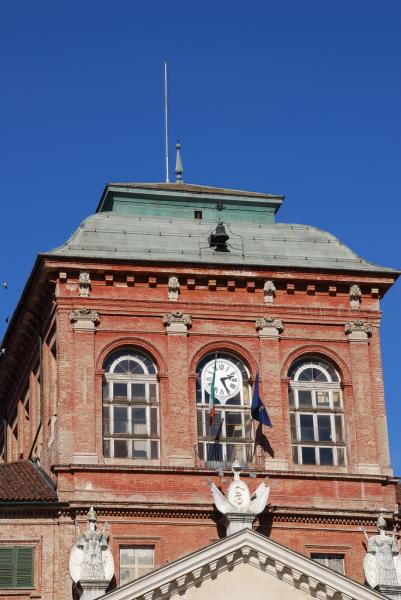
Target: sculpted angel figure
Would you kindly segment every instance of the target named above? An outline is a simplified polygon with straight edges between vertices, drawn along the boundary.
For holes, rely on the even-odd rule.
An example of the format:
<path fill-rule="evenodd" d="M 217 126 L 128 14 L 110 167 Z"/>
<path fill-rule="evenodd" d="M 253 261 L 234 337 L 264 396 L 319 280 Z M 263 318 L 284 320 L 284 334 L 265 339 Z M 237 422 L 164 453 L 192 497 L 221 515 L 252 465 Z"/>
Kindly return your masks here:
<path fill-rule="evenodd" d="M 267 504 L 270 491 L 270 487 L 267 487 L 263 481 L 251 496 L 249 489 L 246 483 L 240 479 L 240 474 L 241 466 L 237 458 L 232 464 L 232 468 L 234 477 L 228 489 L 227 498 L 223 495 L 214 483 L 210 483 L 214 502 L 219 512 L 226 515 L 232 513 L 247 513 L 255 516 L 263 511 Z"/>
<path fill-rule="evenodd" d="M 386 532 L 386 519 L 380 514 L 377 521 L 378 535 L 368 536 L 366 530 L 363 529 L 367 542 L 367 553 L 364 559 L 363 567 L 366 580 L 370 587 L 374 588 L 381 585 L 397 586 L 401 586 L 401 558 L 398 550 L 395 531 L 391 532 Z"/>

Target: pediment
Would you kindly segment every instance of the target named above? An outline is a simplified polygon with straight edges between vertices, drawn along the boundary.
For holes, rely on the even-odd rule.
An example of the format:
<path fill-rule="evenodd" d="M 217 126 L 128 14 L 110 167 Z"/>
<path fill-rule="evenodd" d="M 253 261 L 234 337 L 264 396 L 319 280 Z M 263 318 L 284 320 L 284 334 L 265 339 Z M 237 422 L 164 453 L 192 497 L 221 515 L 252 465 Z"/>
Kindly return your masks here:
<path fill-rule="evenodd" d="M 384 600 L 382 595 L 339 574 L 251 530 L 245 530 L 218 541 L 211 545 L 175 561 L 105 595 L 105 600 L 160 600 L 164 599 L 179 600 L 242 600 L 249 598 L 253 600 L 308 600 L 312 598 L 335 600 Z"/>

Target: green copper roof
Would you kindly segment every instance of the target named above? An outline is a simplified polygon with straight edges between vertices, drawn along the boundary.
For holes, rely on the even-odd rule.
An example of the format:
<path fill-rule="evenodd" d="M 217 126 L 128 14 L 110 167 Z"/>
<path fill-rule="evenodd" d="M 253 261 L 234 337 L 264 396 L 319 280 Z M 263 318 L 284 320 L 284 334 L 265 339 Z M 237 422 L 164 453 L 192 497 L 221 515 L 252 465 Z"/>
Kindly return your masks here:
<path fill-rule="evenodd" d="M 211 221 L 226 220 L 232 222 L 274 223 L 276 213 L 285 197 L 268 194 L 257 193 L 181 183 L 160 184 L 156 183 L 137 184 L 133 183 L 113 183 L 107 185 L 96 212 L 112 212 L 116 214 L 131 216 L 147 216 L 181 218 L 193 219 L 195 210 L 202 211 L 202 219 Z"/>
<path fill-rule="evenodd" d="M 127 260 L 135 262 L 156 261 L 167 263 L 194 263 L 221 266 L 234 266 L 281 267 L 390 273 L 397 274 L 396 270 L 383 267 L 364 260 L 329 233 L 311 226 L 275 223 L 274 216 L 284 197 L 280 196 L 183 184 L 174 184 L 109 184 L 106 188 L 96 213 L 85 220 L 67 242 L 46 254 L 60 256 Z M 209 237 L 218 222 L 223 222 L 229 236 L 226 252 L 218 251 L 209 245 Z M 202 219 L 195 218 L 195 211 L 202 211 Z"/>

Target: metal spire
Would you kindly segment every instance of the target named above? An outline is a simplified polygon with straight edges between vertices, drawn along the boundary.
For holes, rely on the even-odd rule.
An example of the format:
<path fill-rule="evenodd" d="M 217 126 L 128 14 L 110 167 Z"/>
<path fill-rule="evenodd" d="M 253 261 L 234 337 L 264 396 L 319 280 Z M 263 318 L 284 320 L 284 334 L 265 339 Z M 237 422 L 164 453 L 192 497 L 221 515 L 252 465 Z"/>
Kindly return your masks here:
<path fill-rule="evenodd" d="M 176 179 L 176 183 L 183 183 L 183 177 L 182 179 L 183 171 L 183 167 L 180 152 L 181 145 L 179 141 L 180 140 L 177 140 L 176 147 L 176 162 L 175 169 Z"/>

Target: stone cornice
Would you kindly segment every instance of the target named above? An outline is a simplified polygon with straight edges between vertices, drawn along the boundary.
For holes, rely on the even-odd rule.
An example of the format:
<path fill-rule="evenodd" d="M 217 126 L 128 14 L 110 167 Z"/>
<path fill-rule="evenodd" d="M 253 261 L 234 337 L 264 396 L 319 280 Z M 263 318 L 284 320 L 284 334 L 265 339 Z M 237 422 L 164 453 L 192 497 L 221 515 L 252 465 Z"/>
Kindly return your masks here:
<path fill-rule="evenodd" d="M 211 545 L 160 568 L 125 586 L 107 594 L 108 600 L 150 600 L 165 597 L 173 592 L 184 595 L 187 589 L 201 586 L 206 579 L 215 579 L 219 573 L 233 569 L 238 564 L 247 563 L 263 571 L 266 575 L 267 586 L 269 575 L 281 580 L 291 587 L 302 590 L 300 597 L 305 595 L 330 600 L 334 598 L 365 600 L 383 599 L 382 595 L 331 570 L 253 531 L 245 530 L 218 541 Z"/>

